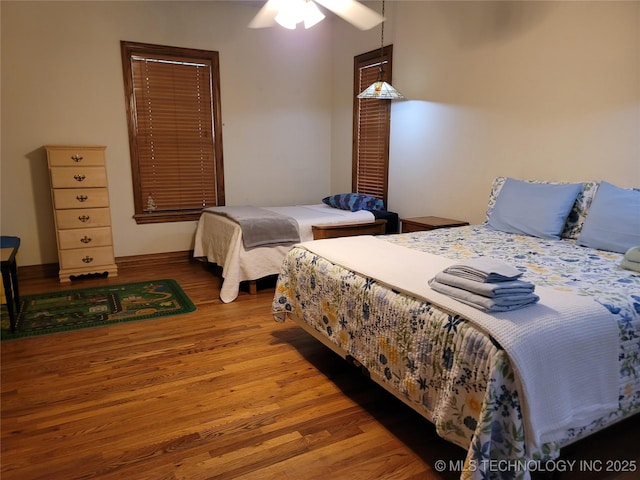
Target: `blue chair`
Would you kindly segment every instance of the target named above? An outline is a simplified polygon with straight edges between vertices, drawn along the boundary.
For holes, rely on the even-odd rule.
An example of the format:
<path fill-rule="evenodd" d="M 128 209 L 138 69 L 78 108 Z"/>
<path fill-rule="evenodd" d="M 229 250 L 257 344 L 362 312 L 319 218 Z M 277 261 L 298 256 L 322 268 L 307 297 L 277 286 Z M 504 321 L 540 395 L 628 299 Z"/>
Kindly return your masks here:
<path fill-rule="evenodd" d="M 20 305 L 16 257 L 20 244 L 20 238 L 12 236 L 0 236 L 1 258 L 1 270 L 10 323 L 11 332 L 15 332 L 17 315 L 19 313 Z"/>

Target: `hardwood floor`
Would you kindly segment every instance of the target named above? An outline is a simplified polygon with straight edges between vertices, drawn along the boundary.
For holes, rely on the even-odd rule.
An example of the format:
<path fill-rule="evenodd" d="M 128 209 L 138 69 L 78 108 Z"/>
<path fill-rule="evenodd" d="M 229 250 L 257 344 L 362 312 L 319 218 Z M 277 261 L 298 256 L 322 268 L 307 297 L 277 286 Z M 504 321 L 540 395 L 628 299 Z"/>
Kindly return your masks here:
<path fill-rule="evenodd" d="M 184 261 L 175 263 L 153 262 L 120 266 L 119 277 L 75 280 L 73 288 L 154 278 L 172 278 L 178 281 L 199 309 L 191 314 L 3 342 L 1 346 L 1 476 L 3 480 L 52 479 L 296 479 L 457 479 L 460 473 L 449 469 L 439 473 L 435 468 L 439 459 L 450 465 L 465 458 L 465 451 L 437 437 L 433 426 L 289 321 L 277 324 L 270 315 L 273 285 L 263 281 L 256 296 L 242 291 L 238 301 L 224 305 L 218 300 L 219 272 L 200 263 Z M 567 458 L 640 460 L 638 445 L 640 422 L 636 417 L 571 447 Z M 21 279 L 21 294 L 25 294 L 70 288 L 53 277 Z M 604 472 L 587 478 L 629 479 L 638 477 Z M 578 472 L 556 476 L 562 479 L 586 478 Z"/>

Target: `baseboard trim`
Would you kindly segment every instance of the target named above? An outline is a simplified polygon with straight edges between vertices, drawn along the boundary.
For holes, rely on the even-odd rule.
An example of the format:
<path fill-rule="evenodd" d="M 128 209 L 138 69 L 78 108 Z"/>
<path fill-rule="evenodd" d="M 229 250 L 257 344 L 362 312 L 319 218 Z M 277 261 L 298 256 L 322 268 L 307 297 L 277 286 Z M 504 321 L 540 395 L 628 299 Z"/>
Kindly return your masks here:
<path fill-rule="evenodd" d="M 58 276 L 59 267 L 58 263 L 52 263 L 48 264 L 23 266 L 18 265 L 18 279 L 36 279 L 54 277 Z"/>
<path fill-rule="evenodd" d="M 163 264 L 180 264 L 187 263 L 193 260 L 193 251 L 181 251 L 179 252 L 165 252 L 161 253 L 140 255 L 121 257 L 116 257 L 116 263 L 119 268 L 128 268 L 140 266 Z"/>
<path fill-rule="evenodd" d="M 161 264 L 165 265 L 170 264 L 181 264 L 193 261 L 193 251 L 181 251 L 179 252 L 167 252 L 152 254 L 118 257 L 115 260 L 118 268 L 133 268 L 141 266 L 154 265 Z M 18 266 L 18 278 L 33 279 L 54 277 L 58 277 L 59 267 L 59 263 L 52 263 L 48 264 L 23 266 Z"/>

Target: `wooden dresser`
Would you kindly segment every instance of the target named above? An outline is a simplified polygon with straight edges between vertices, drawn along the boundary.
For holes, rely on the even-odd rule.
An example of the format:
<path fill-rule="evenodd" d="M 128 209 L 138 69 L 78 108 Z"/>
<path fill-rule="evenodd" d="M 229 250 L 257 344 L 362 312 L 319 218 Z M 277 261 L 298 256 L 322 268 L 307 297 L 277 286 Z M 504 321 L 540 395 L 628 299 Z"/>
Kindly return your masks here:
<path fill-rule="evenodd" d="M 89 274 L 102 274 L 117 276 L 117 269 L 114 256 L 105 159 L 105 146 L 46 146 L 52 193 L 57 239 L 58 255 L 60 268 L 59 273 L 60 282 L 69 282 L 72 277 Z"/>

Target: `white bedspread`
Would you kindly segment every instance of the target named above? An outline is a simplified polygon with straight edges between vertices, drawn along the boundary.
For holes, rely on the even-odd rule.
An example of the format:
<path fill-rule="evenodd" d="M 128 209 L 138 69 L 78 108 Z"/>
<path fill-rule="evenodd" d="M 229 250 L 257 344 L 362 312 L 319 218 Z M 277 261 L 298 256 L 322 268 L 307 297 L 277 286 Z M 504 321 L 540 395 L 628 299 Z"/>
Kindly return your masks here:
<path fill-rule="evenodd" d="M 292 245 L 267 246 L 245 249 L 242 240 L 242 232 L 238 224 L 224 215 L 203 212 L 197 226 L 194 242 L 194 258 L 202 257 L 222 267 L 223 282 L 220 291 L 220 299 L 225 303 L 231 302 L 238 297 L 240 281 L 254 280 L 279 273 L 281 262 Z M 312 225 L 329 225 L 355 223 L 369 223 L 376 219 L 370 211 L 360 211 L 354 212 L 333 208 L 323 204 L 298 206 L 266 207 L 261 208 L 292 217 L 297 221 L 301 241 L 308 241 L 313 239 Z"/>
<path fill-rule="evenodd" d="M 512 312 L 488 314 L 430 289 L 427 281 L 455 261 L 446 258 L 392 244 L 371 236 L 361 236 L 306 242 L 300 246 L 341 266 L 371 278 L 412 296 L 428 301 L 462 316 L 483 329 L 495 338 L 508 354 L 520 380 L 526 443 L 535 445 L 558 440 L 567 428 L 582 426 L 618 407 L 618 365 L 619 339 L 617 323 L 605 308 L 590 298 L 542 287 L 535 287 L 540 299 L 540 303 Z"/>

